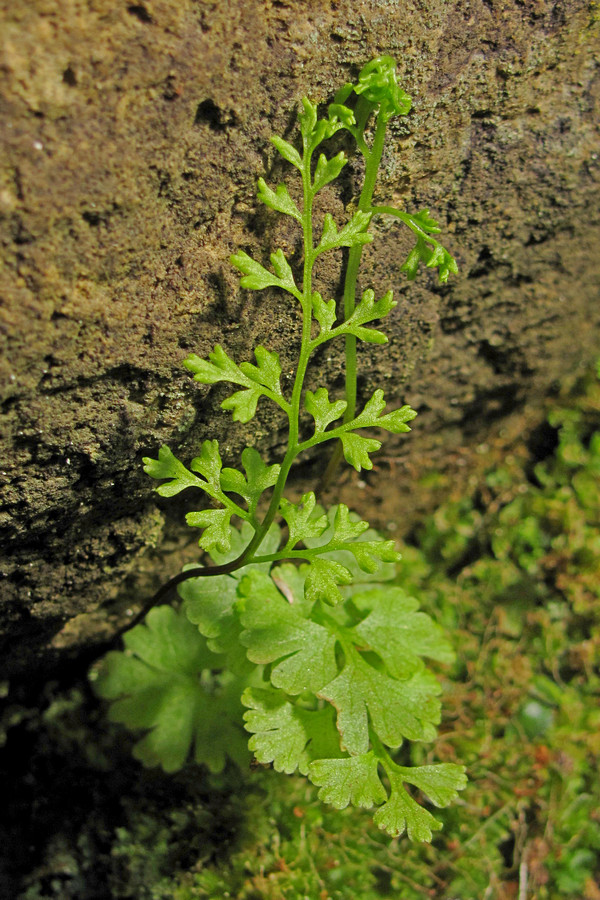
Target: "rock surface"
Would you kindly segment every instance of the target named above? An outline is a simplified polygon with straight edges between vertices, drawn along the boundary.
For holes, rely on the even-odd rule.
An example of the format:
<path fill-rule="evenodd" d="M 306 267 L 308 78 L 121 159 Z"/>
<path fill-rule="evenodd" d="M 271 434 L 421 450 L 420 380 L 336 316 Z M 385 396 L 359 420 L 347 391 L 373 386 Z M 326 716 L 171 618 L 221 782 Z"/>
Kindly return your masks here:
<path fill-rule="evenodd" d="M 2 653 L 6 674 L 28 673 L 109 630 L 102 606 L 115 597 L 129 572 L 134 606 L 141 556 L 152 546 L 162 551 L 144 562 L 148 582 L 158 583 L 177 569 L 158 570 L 183 507 L 175 501 L 158 509 L 139 460 L 166 442 L 188 460 L 205 437 L 219 438 L 227 463 L 235 463 L 246 442 L 275 457 L 282 441 L 281 422 L 266 405 L 248 427 L 235 426 L 217 405 L 224 393 L 194 385 L 180 364 L 190 349 L 204 357 L 218 341 L 238 360 L 248 359 L 257 342 L 279 351 L 289 373 L 298 337 L 297 313 L 277 294 L 243 292 L 227 258 L 238 247 L 263 258 L 279 246 L 294 256 L 300 236 L 255 201 L 255 182 L 265 171 L 270 182 L 289 177 L 268 140 L 273 133 L 294 139 L 295 109 L 303 94 L 324 102 L 369 59 L 384 52 L 398 59 L 400 83 L 414 98 L 410 116 L 391 125 L 376 197 L 414 211 L 426 206 L 444 226 L 444 242 L 459 261 L 460 275 L 440 288 L 429 272 L 408 285 L 398 271 L 411 242 L 393 223 L 378 222 L 374 244 L 365 252 L 362 285 L 381 293 L 393 286 L 399 303 L 386 324 L 391 343 L 383 350 L 363 347 L 363 397 L 381 384 L 392 403 L 409 402 L 421 412 L 411 436 L 385 446 L 399 490 L 384 479 L 385 508 L 374 519 L 410 520 L 411 485 L 427 466 L 441 469 L 461 453 L 469 460 L 484 437 L 534 423 L 536 405 L 561 378 L 591 360 L 600 351 L 599 157 L 598 109 L 600 40 L 597 7 L 584 0 L 450 0 L 303 0 L 218 0 L 155 0 L 118 4 L 103 0 L 0 0 L 1 65 L 0 269 L 1 498 Z M 342 186 L 323 191 L 324 201 L 339 222 L 360 172 L 358 161 L 350 161 Z M 319 272 L 324 295 L 339 295 L 339 257 Z M 325 381 L 341 383 L 341 356 L 320 359 Z M 345 486 L 356 504 L 356 478 Z"/>

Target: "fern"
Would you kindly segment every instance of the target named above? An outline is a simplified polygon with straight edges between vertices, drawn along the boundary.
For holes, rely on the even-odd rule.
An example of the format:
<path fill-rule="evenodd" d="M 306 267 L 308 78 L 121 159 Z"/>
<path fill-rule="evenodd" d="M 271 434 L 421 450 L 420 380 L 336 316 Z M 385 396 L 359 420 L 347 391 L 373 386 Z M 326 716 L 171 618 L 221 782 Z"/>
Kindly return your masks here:
<path fill-rule="evenodd" d="M 427 658 L 448 664 L 453 653 L 441 630 L 393 580 L 399 555 L 391 541 L 384 540 L 342 504 L 325 512 L 310 491 L 294 503 L 283 495 L 291 466 L 300 454 L 333 440 L 338 447 L 329 471 L 341 454 L 358 471 L 369 468 L 382 442 L 361 432 L 371 427 L 397 434 L 407 433 L 416 414 L 408 405 L 388 410 L 383 391 L 378 388 L 358 412 L 356 402 L 356 340 L 383 345 L 388 340 L 378 324 L 395 307 L 391 291 L 378 300 L 370 289 L 356 302 L 356 282 L 362 247 L 373 239 L 369 228 L 374 215 L 390 214 L 407 225 L 417 240 L 402 269 L 411 280 L 421 264 L 438 270 L 441 282 L 457 271 L 456 263 L 434 236 L 441 230 L 427 209 L 415 215 L 371 203 L 388 120 L 409 113 L 411 100 L 397 85 L 394 60 L 382 56 L 364 67 L 356 84 L 347 84 L 335 97 L 326 118 L 319 118 L 316 105 L 304 98 L 299 116 L 301 147 L 273 137 L 274 148 L 301 174 L 303 203 L 296 204 L 285 185 L 270 186 L 259 178 L 257 198 L 269 208 L 295 220 L 303 230 L 304 259 L 301 282 L 280 248 L 271 254 L 269 269 L 240 250 L 230 260 L 241 273 L 241 287 L 252 290 L 274 288 L 288 293 L 302 316 L 302 339 L 292 391 L 283 392 L 278 354 L 259 345 L 252 361 L 235 362 L 220 345 L 205 360 L 192 353 L 184 363 L 197 382 L 208 385 L 225 382 L 234 388 L 221 405 L 243 424 L 253 419 L 259 402 L 274 402 L 288 418 L 288 444 L 281 463 L 268 465 L 254 448 L 245 448 L 241 459 L 243 470 L 223 467 L 217 441 L 206 440 L 188 468 L 163 446 L 155 458 L 144 458 L 145 472 L 161 482 L 156 491 L 167 498 L 187 489 L 200 489 L 212 505 L 187 515 L 188 524 L 200 529 L 199 546 L 211 556 L 213 565 L 188 567 L 178 578 L 181 609 L 153 608 L 125 637 L 126 650 L 107 655 L 95 681 L 98 694 L 112 701 L 110 716 L 133 729 L 146 732 L 134 751 L 143 763 L 174 771 L 190 758 L 219 771 L 228 757 L 240 763 L 241 709 L 255 759 L 285 773 L 299 771 L 319 787 L 319 797 L 334 806 L 376 807 L 374 822 L 389 834 L 427 842 L 440 824 L 405 787 L 410 784 L 437 806 L 447 806 L 465 785 L 464 767 L 452 764 L 400 766 L 394 754 L 404 741 L 433 741 L 440 718 L 440 685 L 424 663 Z M 350 132 L 365 160 L 365 182 L 353 216 L 340 225 L 327 213 L 319 237 L 313 234 L 313 200 L 320 189 L 337 178 L 348 160 L 342 151 L 331 157 L 318 149 L 340 129 Z M 331 399 L 326 385 L 309 390 L 303 387 L 310 358 L 321 344 L 343 337 L 346 345 L 346 397 Z M 348 247 L 343 318 L 338 322 L 335 300 L 324 300 L 312 285 L 313 266 L 321 254 Z M 313 425 L 301 435 L 300 412 L 307 411 Z M 366 138 L 372 116 L 375 121 L 371 139 Z M 276 520 L 286 525 L 285 538 Z"/>

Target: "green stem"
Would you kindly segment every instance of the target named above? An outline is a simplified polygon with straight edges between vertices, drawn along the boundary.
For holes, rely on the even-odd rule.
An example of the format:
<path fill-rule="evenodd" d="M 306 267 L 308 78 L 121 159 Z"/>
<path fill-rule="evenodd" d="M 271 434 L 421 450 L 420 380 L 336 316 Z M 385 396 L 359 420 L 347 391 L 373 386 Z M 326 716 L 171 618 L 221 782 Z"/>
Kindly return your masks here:
<path fill-rule="evenodd" d="M 372 209 L 372 199 L 384 145 L 386 125 L 380 109 L 378 113 L 372 146 L 367 152 L 358 144 L 365 158 L 365 178 L 358 204 L 359 211 L 368 212 Z M 357 392 L 357 338 L 353 335 L 346 335 L 345 340 L 346 381 L 345 394 L 347 405 L 343 422 L 351 421 L 355 416 Z M 363 244 L 350 247 L 344 285 L 344 317 L 346 321 L 353 313 L 356 303 L 356 289 Z M 334 476 L 344 452 L 340 443 L 332 455 L 317 490 L 318 495 L 327 488 Z"/>
<path fill-rule="evenodd" d="M 298 446 L 298 453 L 303 452 L 321 443 L 335 439 L 339 439 L 343 435 L 361 427 L 369 427 L 360 424 L 356 425 L 355 420 L 342 424 L 334 429 L 316 434 L 311 437 Z"/>
<path fill-rule="evenodd" d="M 369 212 L 383 150 L 386 124 L 378 114 L 372 146 L 366 159 L 365 179 L 358 203 L 358 207 L 361 212 Z M 356 408 L 356 377 L 357 373 L 356 358 L 356 337 L 352 334 L 346 334 L 346 401 L 347 405 L 344 417 L 345 422 L 353 419 Z M 356 244 L 350 250 L 348 257 L 348 265 L 344 282 L 344 318 L 349 319 L 353 312 L 356 305 L 356 284 L 364 244 Z"/>
<path fill-rule="evenodd" d="M 245 510 L 224 494 L 220 494 L 217 498 L 223 505 L 231 511 L 232 515 L 236 515 L 243 520 L 251 522 L 252 516 L 249 511 Z"/>
<path fill-rule="evenodd" d="M 369 727 L 369 737 L 375 753 L 381 763 L 388 774 L 392 774 L 400 770 L 393 760 L 385 747 L 373 729 Z"/>
<path fill-rule="evenodd" d="M 301 446 L 298 442 L 300 409 L 303 386 L 309 358 L 312 350 L 311 341 L 312 306 L 312 268 L 314 263 L 312 217 L 313 189 L 311 174 L 312 148 L 305 142 L 304 146 L 302 176 L 304 200 L 302 218 L 304 249 L 303 290 L 300 299 L 302 310 L 302 333 L 300 354 L 288 413 L 289 427 L 287 448 L 266 514 L 251 540 L 230 571 L 240 568 L 254 559 L 254 554 L 262 542 L 276 515 L 291 466 L 298 454 Z"/>
<path fill-rule="evenodd" d="M 377 119 L 376 127 L 372 147 L 368 154 L 365 158 L 366 162 L 364 182 L 358 204 L 358 210 L 368 213 L 371 209 L 373 195 L 385 139 L 386 124 L 379 112 Z M 344 422 L 354 418 L 356 405 L 356 384 L 357 378 L 356 337 L 352 335 L 346 335 L 346 395 L 347 407 L 344 417 Z M 364 245 L 360 244 L 350 248 L 344 287 L 344 316 L 346 320 L 353 314 L 356 304 L 356 287 L 361 257 Z"/>
<path fill-rule="evenodd" d="M 382 214 L 391 215 L 397 217 L 413 231 L 417 235 L 429 243 L 437 246 L 438 242 L 428 233 L 419 226 L 411 215 L 400 210 L 394 207 L 384 206 L 371 207 L 372 214 Z"/>

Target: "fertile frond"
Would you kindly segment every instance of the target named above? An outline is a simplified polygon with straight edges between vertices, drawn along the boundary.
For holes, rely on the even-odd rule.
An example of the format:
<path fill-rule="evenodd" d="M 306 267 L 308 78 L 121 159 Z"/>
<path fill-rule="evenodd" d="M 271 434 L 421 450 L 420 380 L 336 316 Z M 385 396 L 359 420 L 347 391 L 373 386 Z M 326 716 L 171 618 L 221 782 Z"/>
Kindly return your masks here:
<path fill-rule="evenodd" d="M 341 170 L 348 160 L 342 150 L 337 155 L 328 160 L 325 155 L 321 154 L 316 167 L 313 184 L 313 190 L 315 194 L 328 183 L 332 181 L 339 176 Z"/>
<path fill-rule="evenodd" d="M 326 334 L 331 331 L 333 325 L 336 319 L 336 305 L 335 300 L 323 301 L 322 297 L 319 292 L 313 292 L 311 300 L 313 314 L 320 326 L 322 337 L 326 339 Z"/>
<path fill-rule="evenodd" d="M 365 97 L 370 103 L 380 106 L 383 120 L 387 121 L 392 117 L 400 115 L 407 115 L 410 110 L 412 102 L 410 97 L 399 87 L 396 77 L 396 64 L 394 59 L 388 56 L 383 56 L 375 59 L 363 67 L 359 75 L 358 84 L 353 88 L 356 93 Z"/>
<path fill-rule="evenodd" d="M 192 474 L 174 455 L 168 446 L 162 446 L 159 450 L 158 458 L 143 457 L 144 471 L 154 479 L 169 479 L 154 489 L 162 496 L 170 497 L 189 487 L 204 487 L 203 481 Z"/>
<path fill-rule="evenodd" d="M 216 345 L 214 349 L 209 355 L 208 362 L 192 353 L 184 362 L 185 367 L 194 374 L 194 380 L 206 384 L 213 384 L 223 381 L 243 386 L 243 390 L 236 392 L 221 403 L 221 408 L 232 411 L 234 421 L 249 422 L 255 415 L 258 401 L 263 394 L 275 402 L 287 412 L 290 406 L 283 396 L 280 384 L 281 367 L 278 354 L 259 346 L 254 351 L 258 366 L 245 362 L 238 365 L 230 358 L 220 345 Z"/>
<path fill-rule="evenodd" d="M 401 271 L 405 272 L 409 280 L 415 280 L 421 261 L 427 268 L 438 268 L 439 280 L 444 284 L 448 279 L 450 274 L 457 274 L 458 268 L 455 259 L 437 242 L 428 243 L 424 238 L 418 237 L 415 245 L 401 267 Z"/>
<path fill-rule="evenodd" d="M 295 283 L 292 271 L 281 249 L 270 255 L 271 264 L 273 265 L 274 273 L 271 272 L 243 251 L 239 251 L 230 257 L 230 262 L 245 276 L 240 279 L 241 287 L 254 290 L 258 290 L 273 286 L 283 289 L 299 299 L 301 295 Z"/>
<path fill-rule="evenodd" d="M 337 227 L 330 213 L 325 214 L 321 239 L 314 252 L 316 256 L 330 249 L 360 245 L 371 242 L 373 238 L 367 231 L 371 217 L 371 213 L 367 213 L 357 210 L 351 220 L 338 231 Z"/>
<path fill-rule="evenodd" d="M 302 217 L 296 204 L 291 197 L 286 186 L 282 184 L 277 187 L 275 192 L 270 188 L 262 178 L 258 178 L 258 199 L 271 209 L 291 216 L 301 223 Z M 244 278 L 241 285 L 249 288 L 250 284 L 243 285 Z"/>
<path fill-rule="evenodd" d="M 319 118 L 317 105 L 304 97 L 298 116 L 302 146 L 274 136 L 273 146 L 300 174 L 292 188 L 258 179 L 258 199 L 273 211 L 292 217 L 302 228 L 302 243 L 290 249 L 303 279 L 299 286 L 283 249 L 275 249 L 265 266 L 240 249 L 230 260 L 241 274 L 240 287 L 251 290 L 277 288 L 299 302 L 299 353 L 295 373 L 285 367 L 290 396 L 283 396 L 280 356 L 262 345 L 255 348 L 253 361 L 235 362 L 220 344 L 204 359 L 192 353 L 183 364 L 204 385 L 227 383 L 234 386 L 220 406 L 245 425 L 253 419 L 261 396 L 270 399 L 287 415 L 288 435 L 280 464 L 267 465 L 253 445 L 241 452 L 241 468 L 223 467 L 218 441 L 206 439 L 188 468 L 163 446 L 156 459 L 144 457 L 145 472 L 161 482 L 156 491 L 167 498 L 194 486 L 211 498 L 210 507 L 187 513 L 187 524 L 201 529 L 199 544 L 213 562 L 175 579 L 182 602 L 179 613 L 165 606 L 156 607 L 125 638 L 126 652 L 108 654 L 98 676 L 97 693 L 111 701 L 110 717 L 144 733 L 134 751 L 143 762 L 173 772 L 192 758 L 218 773 L 228 757 L 247 767 L 247 756 L 237 723 L 243 703 L 250 748 L 258 760 L 286 773 L 301 772 L 319 787 L 319 797 L 335 806 L 376 807 L 374 822 L 390 835 L 428 841 L 439 824 L 405 785 L 424 793 L 437 807 L 450 803 L 465 783 L 463 768 L 453 765 L 399 766 L 392 757 L 405 741 L 433 741 L 440 718 L 440 685 L 425 665 L 425 658 L 448 664 L 453 653 L 441 630 L 393 580 L 399 555 L 392 540 L 385 540 L 342 503 L 325 513 L 310 490 L 294 502 L 284 496 L 285 482 L 299 455 L 329 441 L 340 441 L 345 459 L 358 471 L 374 467 L 371 457 L 382 441 L 358 432 L 368 427 L 403 434 L 416 414 L 407 404 L 387 413 L 383 390 L 376 390 L 357 414 L 356 341 L 382 345 L 388 338 L 375 324 L 396 307 L 390 290 L 378 300 L 370 288 L 356 301 L 359 264 L 373 215 L 386 213 L 403 220 L 417 240 L 402 269 L 412 280 L 421 264 L 438 270 L 442 283 L 457 270 L 455 259 L 435 240 L 441 228 L 426 208 L 414 215 L 389 207 L 373 207 L 372 198 L 389 118 L 409 113 L 411 100 L 397 84 L 395 60 L 383 55 L 362 68 L 356 84 L 345 83 L 329 105 L 327 118 Z M 339 177 L 347 161 L 345 152 L 320 152 L 320 145 L 343 128 L 353 136 L 365 166 L 363 189 L 349 220 L 339 226 L 325 210 L 319 238 L 313 213 L 316 194 Z M 345 399 L 330 398 L 331 385 L 306 389 L 306 373 L 313 354 L 322 343 L 343 336 L 347 363 Z M 343 321 L 337 321 L 336 299 L 325 300 L 314 288 L 319 255 L 344 248 Z M 280 418 L 268 420 L 271 451 L 281 443 Z M 256 429 L 249 443 L 259 445 L 265 434 Z M 315 424 L 306 429 L 306 412 Z"/>
<path fill-rule="evenodd" d="M 280 137 L 274 135 L 270 140 L 282 156 L 285 159 L 297 168 L 297 169 L 302 170 L 302 159 L 299 153 L 291 144 Z"/>

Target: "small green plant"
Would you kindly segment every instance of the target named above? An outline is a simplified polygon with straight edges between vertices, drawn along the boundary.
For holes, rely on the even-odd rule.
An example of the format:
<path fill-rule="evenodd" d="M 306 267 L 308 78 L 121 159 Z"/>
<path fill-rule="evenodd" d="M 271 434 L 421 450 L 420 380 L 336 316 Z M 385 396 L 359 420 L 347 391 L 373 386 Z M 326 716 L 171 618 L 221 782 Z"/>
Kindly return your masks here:
<path fill-rule="evenodd" d="M 269 208 L 297 220 L 302 230 L 304 251 L 300 285 L 281 248 L 272 253 L 270 270 L 241 250 L 230 260 L 242 274 L 241 287 L 253 290 L 275 288 L 289 294 L 301 309 L 302 337 L 291 395 L 283 393 L 278 354 L 259 345 L 254 352 L 256 362 L 237 363 L 218 345 L 205 361 L 192 353 L 184 364 L 201 384 L 227 382 L 239 388 L 221 404 L 238 422 L 250 422 L 263 396 L 280 407 L 288 420 L 287 450 L 280 464 L 267 465 L 252 446 L 242 452 L 243 471 L 223 466 L 217 441 L 206 440 L 188 468 L 166 447 L 144 461 L 147 474 L 162 481 L 156 491 L 167 498 L 191 487 L 203 491 L 214 505 L 187 515 L 188 524 L 201 529 L 199 544 L 212 558 L 212 566 L 191 566 L 176 578 L 182 602 L 179 611 L 161 605 L 125 635 L 126 652 L 109 652 L 95 681 L 99 695 L 111 700 L 111 719 L 146 732 L 133 751 L 142 762 L 175 772 L 190 757 L 218 773 L 228 757 L 240 764 L 249 759 L 240 719 L 252 735 L 248 747 L 258 761 L 288 774 L 298 770 L 320 788 L 319 797 L 336 807 L 377 807 L 373 820 L 390 835 L 428 842 L 440 824 L 420 803 L 420 791 L 437 807 L 447 806 L 466 783 L 464 768 L 456 764 L 400 765 L 396 751 L 406 741 L 432 741 L 440 718 L 439 684 L 422 657 L 450 663 L 453 653 L 441 630 L 400 586 L 390 584 L 399 556 L 392 541 L 383 539 L 342 504 L 325 513 L 310 491 L 294 504 L 283 493 L 294 460 L 311 449 L 335 441 L 347 462 L 357 470 L 372 468 L 371 455 L 382 443 L 360 432 L 371 427 L 404 434 L 416 414 L 408 405 L 387 412 L 383 391 L 377 389 L 357 413 L 357 340 L 383 345 L 386 335 L 371 325 L 395 308 L 391 290 L 378 300 L 370 289 L 356 302 L 357 275 L 363 246 L 373 239 L 368 230 L 374 215 L 394 215 L 410 228 L 417 240 L 401 269 L 413 280 L 421 263 L 437 269 L 442 283 L 457 270 L 455 261 L 434 237 L 441 231 L 426 209 L 415 215 L 372 203 L 388 120 L 408 113 L 412 102 L 397 84 L 394 60 L 382 56 L 363 67 L 356 84 L 345 84 L 321 120 L 313 103 L 304 98 L 299 116 L 301 149 L 277 136 L 271 139 L 278 152 L 299 172 L 302 200 L 297 202 L 283 183 L 274 190 L 259 178 L 258 197 Z M 364 159 L 364 184 L 353 215 L 340 229 L 326 213 L 319 238 L 314 238 L 313 204 L 316 193 L 339 176 L 347 160 L 343 151 L 314 160 L 315 150 L 342 129 L 350 133 Z M 345 338 L 346 398 L 330 400 L 326 385 L 313 391 L 303 387 L 310 358 L 323 343 Z M 326 301 L 313 287 L 313 267 L 323 253 L 347 247 L 343 318 L 338 323 L 335 299 Z M 308 428 L 305 413 L 315 422 Z"/>

